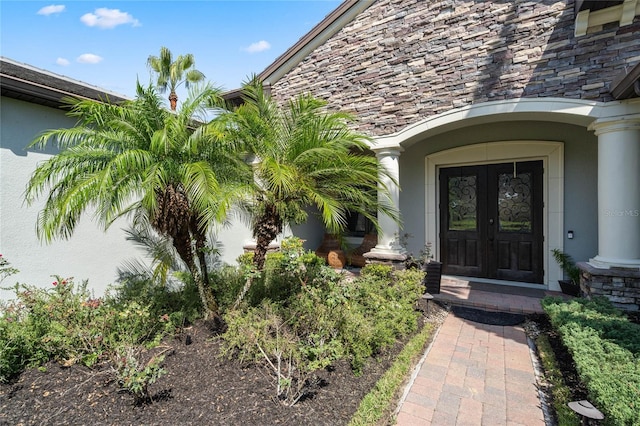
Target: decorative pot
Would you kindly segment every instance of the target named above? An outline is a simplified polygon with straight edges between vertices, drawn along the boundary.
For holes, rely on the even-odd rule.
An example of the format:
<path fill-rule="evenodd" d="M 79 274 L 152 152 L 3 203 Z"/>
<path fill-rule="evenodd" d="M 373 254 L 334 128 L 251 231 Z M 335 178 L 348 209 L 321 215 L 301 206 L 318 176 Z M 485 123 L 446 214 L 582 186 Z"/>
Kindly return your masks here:
<path fill-rule="evenodd" d="M 574 283 L 573 281 L 569 280 L 561 280 L 557 281 L 559 282 L 562 292 L 565 294 L 576 297 L 580 295 L 580 286 Z"/>

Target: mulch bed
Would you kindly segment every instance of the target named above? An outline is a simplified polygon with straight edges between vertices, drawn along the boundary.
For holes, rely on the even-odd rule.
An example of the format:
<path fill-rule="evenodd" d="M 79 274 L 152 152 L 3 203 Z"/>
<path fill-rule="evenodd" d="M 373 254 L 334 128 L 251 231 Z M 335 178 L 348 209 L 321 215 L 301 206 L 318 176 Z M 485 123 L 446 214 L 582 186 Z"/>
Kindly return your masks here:
<path fill-rule="evenodd" d="M 274 379 L 266 368 L 248 365 L 219 356 L 220 342 L 204 324 L 199 323 L 186 330 L 183 336 L 165 340 L 161 349 L 167 351 L 163 366 L 168 372 L 149 388 L 154 400 L 150 403 L 135 406 L 131 395 L 122 391 L 110 366 L 103 364 L 91 369 L 80 365 L 65 367 L 53 362 L 46 365 L 46 372 L 35 369 L 24 371 L 13 384 L 0 384 L 0 424 L 5 425 L 262 425 L 344 425 L 348 423 L 362 399 L 390 366 L 406 341 L 400 342 L 368 363 L 360 376 L 355 376 L 347 362 L 340 362 L 331 368 L 319 372 L 310 393 L 292 407 L 283 405 L 276 397 Z M 427 316 L 422 308 L 421 324 L 442 321 L 444 309 L 433 303 Z"/>

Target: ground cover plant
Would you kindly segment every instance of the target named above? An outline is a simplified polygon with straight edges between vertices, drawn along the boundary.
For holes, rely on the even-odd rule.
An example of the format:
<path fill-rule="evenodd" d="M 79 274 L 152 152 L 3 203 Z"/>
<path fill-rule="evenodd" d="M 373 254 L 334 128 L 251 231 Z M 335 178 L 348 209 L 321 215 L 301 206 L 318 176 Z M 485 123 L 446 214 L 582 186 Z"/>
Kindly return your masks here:
<path fill-rule="evenodd" d="M 554 328 L 559 332 L 564 343 L 572 355 L 578 373 L 588 392 L 588 399 L 605 414 L 604 423 L 610 425 L 640 425 L 640 338 L 640 325 L 629 321 L 628 317 L 613 307 L 606 298 L 594 298 L 590 300 L 578 298 L 568 301 L 556 298 L 545 298 L 542 303 Z"/>
<path fill-rule="evenodd" d="M 575 387 L 571 387 L 568 382 L 571 377 L 566 374 L 567 365 L 573 362 L 565 347 L 551 336 L 553 332 L 550 326 L 543 330 L 537 329 L 535 335 L 530 336 L 535 339 L 535 343 L 544 374 L 544 383 L 542 388 L 550 398 L 550 402 L 558 424 L 565 426 L 578 426 L 580 423 L 578 416 L 567 404 L 572 401 L 585 399 L 586 395 L 575 395 L 576 391 Z M 554 347 L 554 342 L 558 345 Z"/>

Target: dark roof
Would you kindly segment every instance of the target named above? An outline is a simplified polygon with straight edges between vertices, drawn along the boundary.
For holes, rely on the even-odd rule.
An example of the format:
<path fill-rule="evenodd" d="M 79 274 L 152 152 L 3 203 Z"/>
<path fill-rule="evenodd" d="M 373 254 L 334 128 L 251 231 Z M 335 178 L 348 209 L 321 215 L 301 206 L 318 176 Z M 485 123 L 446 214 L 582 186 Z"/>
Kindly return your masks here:
<path fill-rule="evenodd" d="M 92 85 L 27 65 L 4 57 L 0 57 L 0 87 L 2 96 L 51 107 L 57 108 L 63 105 L 62 99 L 66 97 L 73 97 L 118 103 L 129 99 L 123 95 L 113 93 Z"/>
<path fill-rule="evenodd" d="M 342 4 L 337 7 L 334 11 L 329 14 L 319 23 L 300 39 L 291 47 L 281 55 L 270 65 L 258 75 L 260 79 L 265 79 L 276 70 L 287 62 L 319 35 L 330 28 L 339 18 L 360 1 L 362 3 L 370 5 L 371 1 L 349 0 L 345 0 Z M 336 32 L 341 28 L 335 28 L 332 32 Z"/>

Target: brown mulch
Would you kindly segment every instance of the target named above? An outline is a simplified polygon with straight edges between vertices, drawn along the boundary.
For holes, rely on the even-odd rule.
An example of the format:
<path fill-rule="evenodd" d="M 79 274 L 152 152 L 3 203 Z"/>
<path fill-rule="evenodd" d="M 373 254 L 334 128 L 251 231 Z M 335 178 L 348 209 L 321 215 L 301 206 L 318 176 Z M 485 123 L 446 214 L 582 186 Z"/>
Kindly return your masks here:
<path fill-rule="evenodd" d="M 316 375 L 309 393 L 293 406 L 286 406 L 276 398 L 274 380 L 269 370 L 263 367 L 248 365 L 219 356 L 220 342 L 204 324 L 199 323 L 186 330 L 182 336 L 165 340 L 162 345 L 166 356 L 163 366 L 168 372 L 149 388 L 153 398 L 152 402 L 136 406 L 132 396 L 122 390 L 109 364 L 102 364 L 92 369 L 79 365 L 64 367 L 56 363 L 49 363 L 44 371 L 34 369 L 23 372 L 16 381 L 10 384 L 0 384 L 0 425 L 279 425 L 346 425 L 357 409 L 361 400 L 390 366 L 406 341 L 400 342 L 368 363 L 361 375 L 355 376 L 347 362 L 340 362 Z M 422 313 L 421 322 L 441 323 L 447 312 L 432 302 L 427 316 L 423 306 L 418 306 Z"/>

